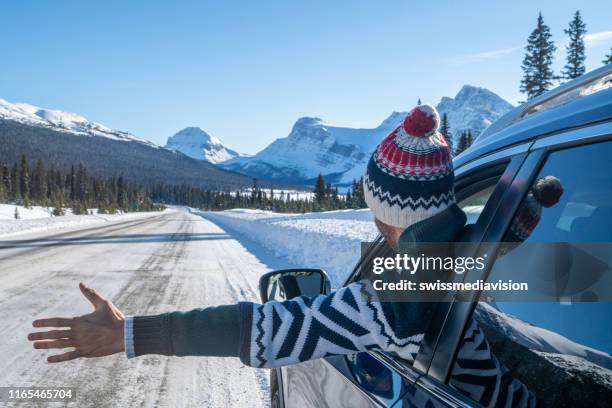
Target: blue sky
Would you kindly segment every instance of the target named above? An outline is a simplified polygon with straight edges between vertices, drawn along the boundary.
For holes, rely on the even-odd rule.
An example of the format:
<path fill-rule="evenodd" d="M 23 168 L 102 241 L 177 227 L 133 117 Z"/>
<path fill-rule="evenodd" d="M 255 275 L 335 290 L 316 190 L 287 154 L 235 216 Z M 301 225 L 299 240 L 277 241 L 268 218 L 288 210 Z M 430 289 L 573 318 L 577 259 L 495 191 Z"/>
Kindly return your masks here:
<path fill-rule="evenodd" d="M 505 2 L 483 1 L 382 2 L 360 1 L 272 1 L 90 2 L 58 1 L 17 1 L 3 3 L 0 24 L 2 74 L 0 78 L 0 98 L 79 113 L 89 119 L 164 144 L 167 137 L 185 126 L 199 126 L 242 152 L 255 153 L 276 138 L 286 136 L 297 118 L 316 115 L 334 124 L 373 128 L 394 110 L 409 110 L 419 97 L 425 102 L 437 103 L 443 95 L 454 96 L 464 83 L 487 87 L 513 103 L 523 98 L 518 91 L 523 47 L 541 9 L 560 49 L 565 41 L 563 30 L 579 7 L 591 35 L 587 44 L 587 70 L 597 67 L 612 45 L 612 4 L 608 1 L 521 1 Z"/>

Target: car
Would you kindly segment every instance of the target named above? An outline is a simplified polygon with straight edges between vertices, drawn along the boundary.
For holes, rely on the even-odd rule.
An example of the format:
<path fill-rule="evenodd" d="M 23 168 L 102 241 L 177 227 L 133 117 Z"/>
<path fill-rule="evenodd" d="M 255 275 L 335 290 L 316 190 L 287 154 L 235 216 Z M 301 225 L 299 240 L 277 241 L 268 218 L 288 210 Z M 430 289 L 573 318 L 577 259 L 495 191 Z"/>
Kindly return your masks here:
<path fill-rule="evenodd" d="M 507 368 L 511 376 L 526 385 L 540 405 L 555 407 L 612 406 L 612 328 L 610 324 L 612 279 L 612 99 L 612 63 L 569 82 L 514 109 L 486 129 L 469 149 L 454 159 L 457 203 L 468 214 L 468 226 L 461 240 L 475 244 L 470 247 L 475 252 L 498 251 L 502 242 L 508 241 L 523 205 L 528 201 L 533 184 L 542 178 L 552 176 L 561 183 L 563 191 L 558 203 L 548 208 L 537 208 L 529 232 L 521 241 L 537 244 L 564 242 L 561 254 L 543 250 L 531 251 L 527 257 L 521 247 L 487 264 L 486 269 L 466 272 L 465 280 L 495 280 L 499 264 L 505 262 L 557 288 L 562 284 L 567 299 L 560 302 L 495 302 L 477 290 L 443 304 L 429 324 L 413 362 L 375 351 L 346 356 L 333 356 L 271 370 L 271 407 L 472 407 L 495 404 L 507 390 L 486 374 L 486 368 L 471 365 L 460 357 L 463 349 L 484 347 L 474 339 L 484 335 L 496 360 Z M 329 280 L 324 271 L 314 268 L 270 272 L 260 279 L 262 301 L 330 293 Z M 344 285 L 364 279 L 362 266 L 388 249 L 380 237 L 365 251 Z M 601 243 L 585 249 L 580 243 Z M 578 277 L 589 282 L 572 283 Z"/>

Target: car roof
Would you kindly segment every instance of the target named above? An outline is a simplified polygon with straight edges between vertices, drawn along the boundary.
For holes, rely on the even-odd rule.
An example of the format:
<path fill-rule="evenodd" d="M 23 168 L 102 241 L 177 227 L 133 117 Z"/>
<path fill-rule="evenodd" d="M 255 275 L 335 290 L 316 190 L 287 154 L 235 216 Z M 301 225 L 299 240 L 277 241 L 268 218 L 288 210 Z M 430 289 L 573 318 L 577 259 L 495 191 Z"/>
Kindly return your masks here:
<path fill-rule="evenodd" d="M 568 82 L 529 101 L 515 108 L 500 118 L 481 133 L 471 147 L 454 159 L 454 166 L 458 167 L 471 161 L 511 146 L 538 139 L 566 130 L 612 119 L 612 64 L 609 64 Z"/>

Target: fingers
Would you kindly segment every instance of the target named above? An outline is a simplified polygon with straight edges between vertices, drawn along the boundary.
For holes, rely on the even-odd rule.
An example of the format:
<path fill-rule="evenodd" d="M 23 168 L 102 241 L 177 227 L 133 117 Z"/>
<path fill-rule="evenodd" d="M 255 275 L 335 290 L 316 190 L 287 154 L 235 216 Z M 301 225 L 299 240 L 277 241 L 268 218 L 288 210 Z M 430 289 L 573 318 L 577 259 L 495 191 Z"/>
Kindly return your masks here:
<path fill-rule="evenodd" d="M 59 318 L 55 318 L 39 319 L 32 322 L 34 327 L 72 327 L 74 320 L 71 318 Z"/>
<path fill-rule="evenodd" d="M 80 353 L 76 350 L 72 351 L 70 351 L 62 354 L 50 356 L 46 360 L 50 363 L 55 363 L 67 361 L 75 359 L 81 357 Z"/>
<path fill-rule="evenodd" d="M 37 341 L 32 344 L 35 349 L 43 349 L 64 348 L 75 347 L 74 341 L 69 339 L 58 339 L 60 340 L 41 341 Z"/>
<path fill-rule="evenodd" d="M 84 296 L 89 300 L 92 305 L 96 308 L 103 306 L 105 302 L 105 299 L 97 293 L 97 291 L 87 286 L 83 282 L 79 283 L 79 287 Z"/>
<path fill-rule="evenodd" d="M 72 332 L 71 330 L 50 330 L 52 331 L 30 333 L 28 336 L 28 340 L 32 341 L 35 340 L 44 340 L 57 339 L 68 338 Z"/>

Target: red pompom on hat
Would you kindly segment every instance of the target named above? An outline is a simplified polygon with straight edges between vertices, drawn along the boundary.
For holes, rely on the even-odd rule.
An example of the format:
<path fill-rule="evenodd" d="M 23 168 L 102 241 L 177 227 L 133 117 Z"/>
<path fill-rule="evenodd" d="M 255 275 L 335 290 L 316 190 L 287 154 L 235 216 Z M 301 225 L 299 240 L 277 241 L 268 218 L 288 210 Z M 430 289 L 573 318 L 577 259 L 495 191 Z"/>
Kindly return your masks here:
<path fill-rule="evenodd" d="M 416 137 L 428 137 L 434 134 L 438 129 L 440 125 L 440 118 L 438 112 L 433 106 L 427 105 L 419 105 L 412 110 L 404 120 L 403 127 L 407 134 Z"/>

